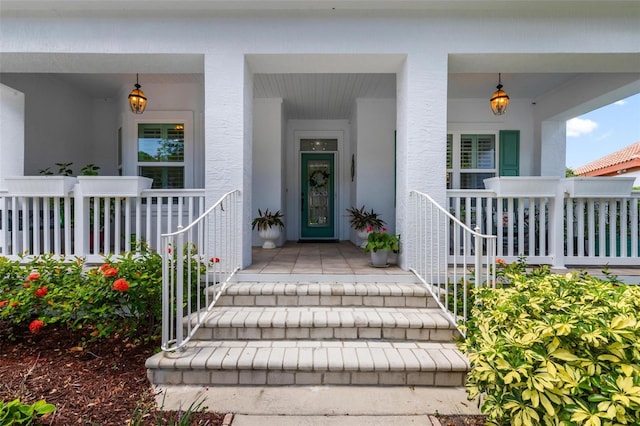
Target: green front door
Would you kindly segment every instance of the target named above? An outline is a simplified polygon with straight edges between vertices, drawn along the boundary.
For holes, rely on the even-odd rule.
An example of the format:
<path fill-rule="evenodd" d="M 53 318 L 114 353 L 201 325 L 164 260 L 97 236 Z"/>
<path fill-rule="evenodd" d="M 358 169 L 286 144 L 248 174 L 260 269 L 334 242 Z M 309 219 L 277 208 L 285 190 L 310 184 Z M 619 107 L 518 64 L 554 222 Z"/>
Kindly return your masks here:
<path fill-rule="evenodd" d="M 335 180 L 334 171 L 334 153 L 303 153 L 301 159 L 301 239 L 334 239 L 334 184 Z"/>

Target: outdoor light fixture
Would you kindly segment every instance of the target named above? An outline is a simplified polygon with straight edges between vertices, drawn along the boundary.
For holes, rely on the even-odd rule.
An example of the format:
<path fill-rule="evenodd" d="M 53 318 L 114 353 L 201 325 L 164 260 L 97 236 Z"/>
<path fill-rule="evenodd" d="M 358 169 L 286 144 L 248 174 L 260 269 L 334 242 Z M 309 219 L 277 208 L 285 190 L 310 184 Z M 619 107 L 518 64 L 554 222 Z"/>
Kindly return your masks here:
<path fill-rule="evenodd" d="M 501 78 L 501 74 L 499 72 L 499 84 L 497 85 L 497 89 L 493 94 L 490 100 L 491 109 L 494 115 L 501 115 L 505 113 L 507 109 L 509 102 L 509 97 L 506 92 L 502 90 Z"/>
<path fill-rule="evenodd" d="M 137 114 L 142 114 L 146 107 L 147 102 L 147 98 L 145 97 L 144 92 L 140 90 L 141 86 L 138 83 L 138 74 L 136 74 L 136 80 L 135 89 L 131 91 L 128 97 L 131 111 Z"/>

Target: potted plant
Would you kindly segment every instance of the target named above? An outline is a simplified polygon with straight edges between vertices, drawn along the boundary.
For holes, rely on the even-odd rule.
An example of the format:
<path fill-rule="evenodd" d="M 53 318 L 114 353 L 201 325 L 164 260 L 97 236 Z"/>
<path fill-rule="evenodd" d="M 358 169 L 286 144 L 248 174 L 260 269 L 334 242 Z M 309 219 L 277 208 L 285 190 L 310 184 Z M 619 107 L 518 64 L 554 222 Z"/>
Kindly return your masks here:
<path fill-rule="evenodd" d="M 378 229 L 371 229 L 367 237 L 367 241 L 364 248 L 365 253 L 371 253 L 371 264 L 375 267 L 384 267 L 388 266 L 388 254 L 391 252 L 398 253 L 399 251 L 400 236 L 388 233 L 386 228 L 385 227 Z"/>
<path fill-rule="evenodd" d="M 369 229 L 373 229 L 377 230 L 381 228 L 385 225 L 384 221 L 378 217 L 380 215 L 372 210 L 366 211 L 364 204 L 361 208 L 351 207 L 346 210 L 349 215 L 350 226 L 356 231 L 357 235 L 362 241 L 360 247 L 364 248 L 367 241 L 367 234 L 369 233 Z"/>
<path fill-rule="evenodd" d="M 275 248 L 276 246 L 275 242 L 280 236 L 281 232 L 284 227 L 284 224 L 281 218 L 285 216 L 279 210 L 272 214 L 267 208 L 263 213 L 259 208 L 258 213 L 258 217 L 255 217 L 252 222 L 252 229 L 257 229 L 260 237 L 264 239 L 264 243 L 262 247 L 266 249 Z"/>

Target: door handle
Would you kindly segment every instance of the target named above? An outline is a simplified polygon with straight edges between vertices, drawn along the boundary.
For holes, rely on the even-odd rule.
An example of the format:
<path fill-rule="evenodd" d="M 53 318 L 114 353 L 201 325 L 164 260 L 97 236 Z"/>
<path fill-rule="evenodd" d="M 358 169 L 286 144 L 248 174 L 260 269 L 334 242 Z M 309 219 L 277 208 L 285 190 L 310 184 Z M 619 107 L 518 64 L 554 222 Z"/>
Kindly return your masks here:
<path fill-rule="evenodd" d="M 301 195 L 301 212 L 304 212 L 304 205 L 305 201 L 304 192 L 302 192 Z"/>

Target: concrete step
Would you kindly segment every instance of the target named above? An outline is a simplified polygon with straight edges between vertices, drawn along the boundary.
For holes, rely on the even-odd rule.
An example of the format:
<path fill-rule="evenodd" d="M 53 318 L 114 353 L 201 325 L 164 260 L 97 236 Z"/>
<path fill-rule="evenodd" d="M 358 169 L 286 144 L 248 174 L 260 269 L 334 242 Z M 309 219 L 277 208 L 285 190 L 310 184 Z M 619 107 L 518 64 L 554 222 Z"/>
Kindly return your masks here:
<path fill-rule="evenodd" d="M 159 385 L 226 385 L 230 386 L 295 385 L 361 385 L 406 386 L 463 386 L 469 366 L 467 359 L 458 350 L 455 343 L 367 341 L 299 341 L 263 340 L 259 341 L 206 341 L 194 342 L 184 351 L 157 354 L 147 360 L 146 365 L 150 382 Z"/>
<path fill-rule="evenodd" d="M 217 302 L 218 306 L 345 306 L 400 307 L 437 307 L 436 302 L 422 285 L 414 283 L 352 282 L 319 283 L 273 282 L 238 282 L 230 284 L 225 293 Z"/>
<path fill-rule="evenodd" d="M 214 308 L 194 337 L 195 340 L 223 339 L 228 340 L 263 340 L 286 339 L 292 340 L 309 339 L 375 339 L 450 342 L 460 334 L 439 309 L 395 307 L 346 307 L 304 306 L 300 307 L 286 306 L 253 307 L 249 306 L 222 306 Z"/>
<path fill-rule="evenodd" d="M 265 423 L 261 426 L 290 424 L 285 419 L 297 416 L 304 416 L 310 418 L 325 417 L 362 419 L 367 416 L 382 418 L 411 415 L 424 416 L 434 413 L 476 415 L 481 414 L 478 399 L 468 401 L 465 387 L 383 386 L 359 386 L 355 387 L 343 386 L 223 386 L 217 387 L 193 385 L 187 386 L 162 385 L 154 388 L 157 404 L 167 410 L 178 411 L 197 403 L 223 413 L 234 413 L 233 426 L 238 415 L 247 415 L 255 418 L 270 417 L 282 419 L 282 423 Z M 396 426 L 395 422 L 389 422 L 387 426 Z M 371 425 L 365 422 L 359 425 Z M 425 426 L 429 423 L 417 423 Z"/>

